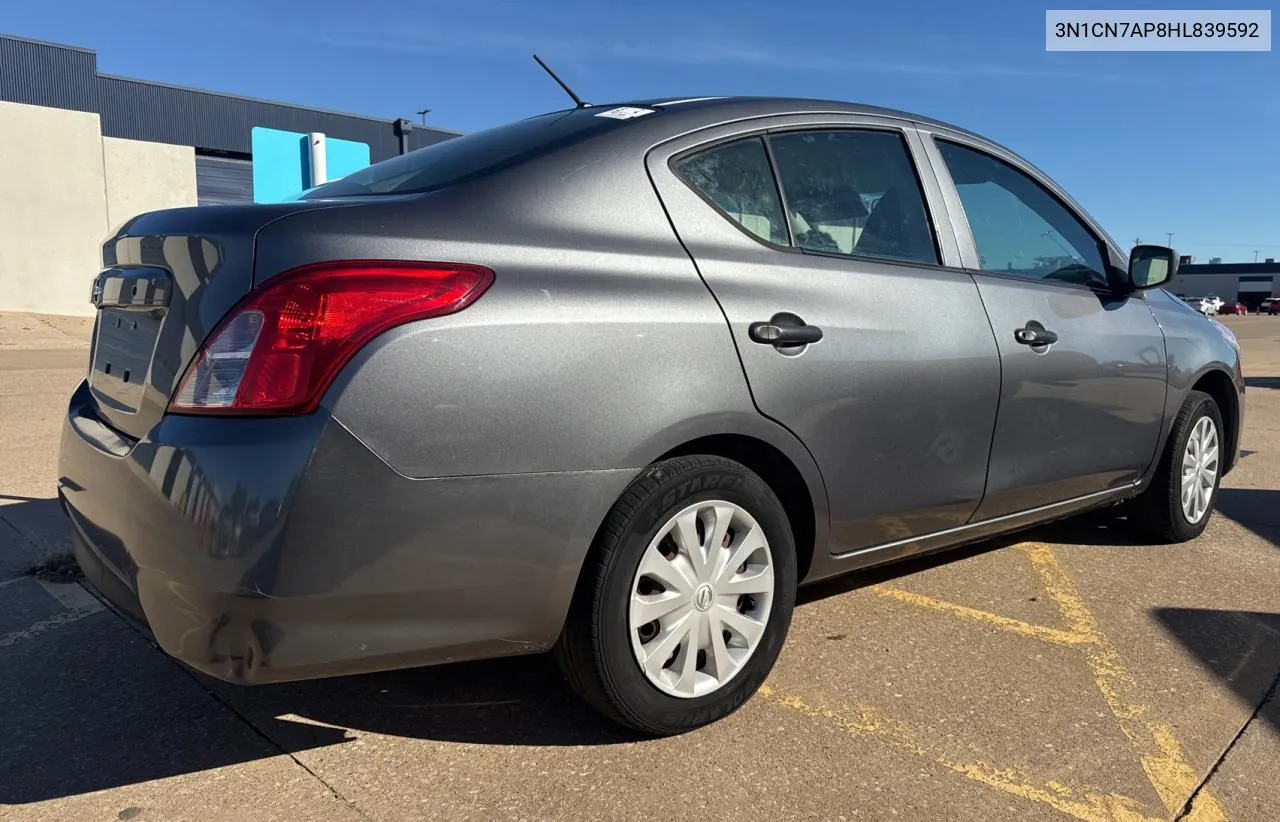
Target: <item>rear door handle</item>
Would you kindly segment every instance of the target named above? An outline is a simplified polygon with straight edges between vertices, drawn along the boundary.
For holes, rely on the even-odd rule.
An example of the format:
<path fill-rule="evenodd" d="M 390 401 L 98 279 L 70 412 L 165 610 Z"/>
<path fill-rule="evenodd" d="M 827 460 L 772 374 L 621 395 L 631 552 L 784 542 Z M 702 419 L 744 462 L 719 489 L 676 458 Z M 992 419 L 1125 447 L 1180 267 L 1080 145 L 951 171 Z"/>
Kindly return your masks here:
<path fill-rule="evenodd" d="M 781 347 L 797 346 L 815 343 L 823 339 L 823 332 L 819 327 L 806 324 L 801 318 L 788 312 L 778 312 L 767 322 L 760 321 L 752 323 L 748 328 L 749 337 L 753 342 Z"/>
<path fill-rule="evenodd" d="M 1035 321 L 1028 323 L 1025 327 L 1016 329 L 1014 333 L 1015 339 L 1018 343 L 1034 347 L 1045 346 L 1058 342 L 1058 335 L 1054 332 L 1047 329 Z"/>

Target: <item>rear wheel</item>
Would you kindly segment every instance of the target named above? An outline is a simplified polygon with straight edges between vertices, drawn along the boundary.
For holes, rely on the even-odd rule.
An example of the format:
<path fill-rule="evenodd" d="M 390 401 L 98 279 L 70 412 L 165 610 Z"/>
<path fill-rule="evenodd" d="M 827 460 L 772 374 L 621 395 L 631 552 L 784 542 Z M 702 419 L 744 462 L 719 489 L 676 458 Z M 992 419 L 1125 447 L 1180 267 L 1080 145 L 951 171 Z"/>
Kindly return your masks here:
<path fill-rule="evenodd" d="M 598 535 L 554 655 L 571 686 L 599 712 L 628 727 L 651 735 L 674 735 L 715 721 L 735 711 L 756 691 L 774 665 L 789 627 L 797 586 L 795 548 L 789 524 L 781 504 L 766 484 L 743 465 L 711 455 L 674 458 L 651 466 L 631 484 L 612 509 Z"/>
<path fill-rule="evenodd" d="M 1149 536 L 1161 542 L 1174 543 L 1193 539 L 1204 531 L 1216 500 L 1223 462 L 1225 441 L 1221 413 L 1212 397 L 1202 392 L 1191 391 L 1174 423 L 1158 470 L 1150 486 L 1132 504 L 1131 519 Z"/>

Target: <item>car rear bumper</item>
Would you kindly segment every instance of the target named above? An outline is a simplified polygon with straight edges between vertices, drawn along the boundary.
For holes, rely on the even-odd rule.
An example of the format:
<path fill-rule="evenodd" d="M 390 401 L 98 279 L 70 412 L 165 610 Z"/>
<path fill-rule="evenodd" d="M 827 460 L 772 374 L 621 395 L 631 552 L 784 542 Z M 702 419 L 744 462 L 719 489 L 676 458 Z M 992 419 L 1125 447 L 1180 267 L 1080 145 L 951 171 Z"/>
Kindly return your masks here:
<path fill-rule="evenodd" d="M 146 625 L 166 652 L 199 670 L 228 681 L 250 683 L 301 679 L 546 650 L 556 639 L 593 533 L 634 472 L 619 470 L 411 479 L 394 472 L 324 411 L 300 417 L 265 419 L 167 416 L 140 441 L 123 440 L 96 418 L 84 383 L 71 399 L 61 442 L 59 493 L 72 525 L 76 554 L 90 582 L 118 608 Z"/>

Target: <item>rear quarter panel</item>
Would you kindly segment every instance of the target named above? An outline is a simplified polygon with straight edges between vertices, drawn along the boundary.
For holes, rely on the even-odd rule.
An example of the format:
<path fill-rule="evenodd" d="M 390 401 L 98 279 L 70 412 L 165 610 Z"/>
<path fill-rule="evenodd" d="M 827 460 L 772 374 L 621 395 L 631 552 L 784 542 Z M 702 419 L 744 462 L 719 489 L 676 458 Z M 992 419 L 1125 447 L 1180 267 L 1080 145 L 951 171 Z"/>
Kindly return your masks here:
<path fill-rule="evenodd" d="M 478 301 L 458 314 L 405 325 L 377 338 L 348 364 L 322 401 L 338 420 L 400 474 L 415 478 L 640 468 L 673 447 L 700 436 L 732 432 L 762 438 L 788 455 L 810 482 L 813 498 L 826 501 L 808 453 L 792 435 L 755 412 L 725 318 L 675 236 L 643 168 L 643 148 L 607 142 L 600 146 L 585 145 L 465 186 L 425 195 L 415 202 L 301 214 L 274 225 L 258 244 L 257 280 L 287 268 L 324 259 L 402 259 L 465 262 L 491 267 L 496 281 Z"/>

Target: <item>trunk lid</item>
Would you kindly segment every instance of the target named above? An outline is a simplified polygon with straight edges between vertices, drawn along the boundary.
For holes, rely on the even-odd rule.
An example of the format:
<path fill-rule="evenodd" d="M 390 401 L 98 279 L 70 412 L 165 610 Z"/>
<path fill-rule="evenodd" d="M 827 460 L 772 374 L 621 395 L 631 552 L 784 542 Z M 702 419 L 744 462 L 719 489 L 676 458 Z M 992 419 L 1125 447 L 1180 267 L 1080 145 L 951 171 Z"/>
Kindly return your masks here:
<path fill-rule="evenodd" d="M 92 299 L 98 310 L 91 345 L 88 381 L 100 416 L 110 426 L 133 439 L 141 438 L 161 419 L 174 389 L 209 332 L 254 285 L 254 257 L 257 232 L 274 221 L 303 211 L 357 205 L 331 201 L 302 201 L 293 203 L 193 207 L 145 213 L 131 220 L 103 245 L 103 269 L 92 284 Z"/>

